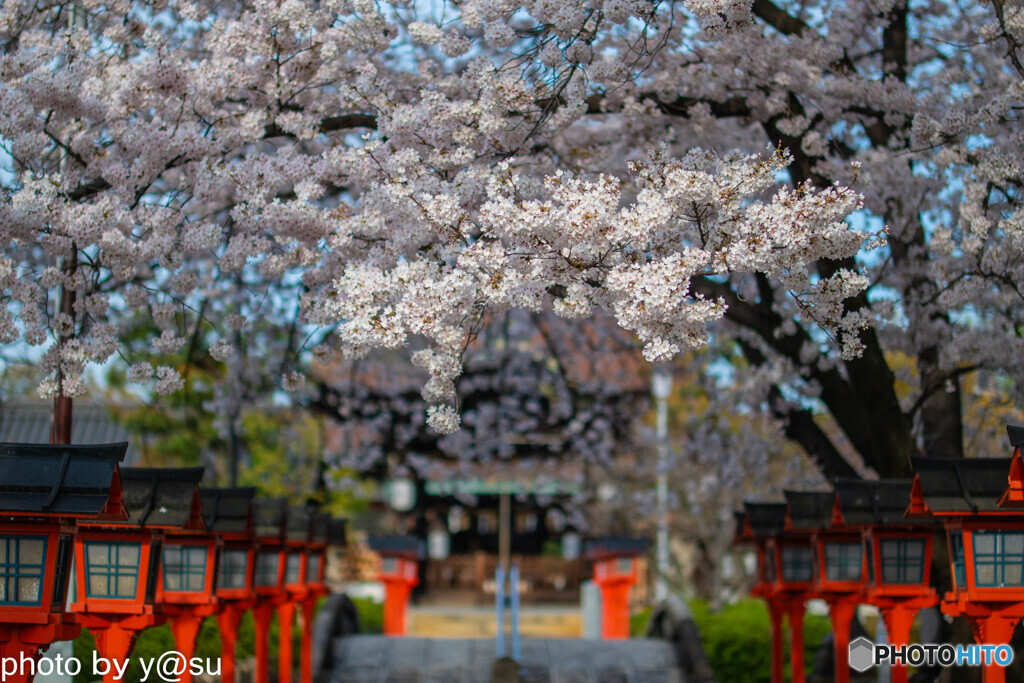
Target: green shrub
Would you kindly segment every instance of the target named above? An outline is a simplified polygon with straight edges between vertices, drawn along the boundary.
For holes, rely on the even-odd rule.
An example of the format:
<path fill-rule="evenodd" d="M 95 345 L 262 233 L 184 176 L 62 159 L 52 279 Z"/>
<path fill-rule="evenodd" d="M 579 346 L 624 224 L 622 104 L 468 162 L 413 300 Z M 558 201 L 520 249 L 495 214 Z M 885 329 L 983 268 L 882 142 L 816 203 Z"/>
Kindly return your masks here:
<path fill-rule="evenodd" d="M 140 683 L 142 676 L 141 658 L 155 659 L 167 651 L 176 649 L 173 636 L 168 625 L 146 629 L 139 634 L 132 650 L 129 665 L 122 683 Z M 73 642 L 73 654 L 82 664 L 82 671 L 74 677 L 74 683 L 92 683 L 102 678 L 92 673 L 92 657 L 96 648 L 94 636 L 83 628 L 81 636 Z M 215 659 L 221 656 L 221 640 L 216 618 L 210 616 L 202 623 L 197 639 L 194 657 Z M 246 611 L 241 618 L 236 638 L 236 660 L 240 661 L 253 657 L 255 652 L 255 624 L 251 611 Z M 269 629 L 269 652 L 272 662 L 277 657 L 280 631 L 276 615 Z M 301 630 L 297 619 L 292 630 L 293 654 L 297 665 L 301 641 Z M 378 626 L 382 620 L 379 615 L 377 620 Z M 379 605 L 377 613 L 382 613 Z M 153 680 L 153 672 L 149 680 Z"/>
<path fill-rule="evenodd" d="M 726 607 L 716 613 L 710 611 L 705 603 L 698 601 L 691 602 L 691 608 L 700 632 L 703 645 L 717 680 L 741 683 L 766 683 L 770 680 L 771 650 L 770 628 L 766 605 L 761 600 L 747 599 Z M 818 647 L 831 628 L 827 618 L 807 614 L 804 620 L 804 641 L 805 669 L 809 671 Z M 788 637 L 783 647 L 785 659 L 785 678 L 789 679 Z"/>
<path fill-rule="evenodd" d="M 630 615 L 630 638 L 636 638 L 643 637 L 652 613 L 653 608 L 648 606 Z"/>
<path fill-rule="evenodd" d="M 383 604 L 376 602 L 371 598 L 367 597 L 352 599 L 357 611 L 362 632 L 367 633 L 376 634 L 383 633 Z"/>

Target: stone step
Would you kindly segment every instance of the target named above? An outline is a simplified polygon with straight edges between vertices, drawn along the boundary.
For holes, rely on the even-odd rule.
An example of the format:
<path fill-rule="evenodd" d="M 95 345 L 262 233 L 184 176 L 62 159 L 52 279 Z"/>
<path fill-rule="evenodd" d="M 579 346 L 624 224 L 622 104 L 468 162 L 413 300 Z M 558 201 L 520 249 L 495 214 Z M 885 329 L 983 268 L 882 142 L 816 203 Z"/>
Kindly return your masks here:
<path fill-rule="evenodd" d="M 498 634 L 495 609 L 418 607 L 410 609 L 408 615 L 409 636 L 437 638 L 493 638 Z M 526 608 L 520 614 L 520 632 L 523 637 L 542 638 L 579 638 L 582 634 L 582 615 L 578 609 L 545 608 Z"/>
<path fill-rule="evenodd" d="M 492 669 L 495 657 L 495 642 L 489 639 L 441 639 L 356 635 L 337 639 L 334 645 L 335 662 L 328 680 L 332 683 L 486 683 L 492 680 Z M 671 645 L 665 641 L 638 639 L 614 641 L 524 638 L 518 679 L 525 683 L 686 683 L 676 665 Z"/>

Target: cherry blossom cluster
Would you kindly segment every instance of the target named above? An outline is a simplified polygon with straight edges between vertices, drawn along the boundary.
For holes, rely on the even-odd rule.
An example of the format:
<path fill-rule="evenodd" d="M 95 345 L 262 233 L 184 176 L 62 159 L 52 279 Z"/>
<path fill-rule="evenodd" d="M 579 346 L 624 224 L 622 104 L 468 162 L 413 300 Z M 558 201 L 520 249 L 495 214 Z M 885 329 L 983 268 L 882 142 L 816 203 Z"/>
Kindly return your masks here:
<path fill-rule="evenodd" d="M 647 359 L 660 360 L 707 343 L 709 326 L 729 310 L 725 299 L 694 291 L 693 282 L 757 272 L 775 280 L 805 277 L 821 259 L 851 259 L 865 241 L 845 220 L 864 200 L 841 182 L 783 186 L 792 152 L 735 135 L 722 137 L 744 153 L 714 148 L 655 121 L 659 111 L 651 102 L 678 97 L 689 67 L 670 56 L 694 40 L 728 51 L 754 31 L 747 2 L 690 2 L 674 8 L 624 0 L 525 3 L 477 0 L 443 8 L 365 0 L 222 2 L 121 0 L 108 3 L 5 3 L 0 13 L 0 155 L 3 171 L 0 339 L 12 349 L 40 347 L 44 396 L 82 394 L 84 369 L 122 352 L 122 324 L 152 321 L 152 358 L 189 354 L 199 336 L 218 363 L 233 359 L 240 335 L 275 325 L 289 341 L 280 363 L 270 363 L 280 388 L 299 392 L 313 347 L 321 359 L 335 349 L 349 359 L 418 342 L 414 362 L 429 373 L 423 390 L 429 424 L 438 433 L 453 433 L 460 424 L 455 388 L 465 350 L 487 316 L 516 309 L 580 318 L 602 308 L 642 341 Z M 810 283 L 798 296 L 802 309 L 840 339 L 847 357 L 857 354 L 856 333 L 869 319 L 844 315 L 843 301 L 861 292 L 868 282 L 851 271 Z M 180 366 L 134 363 L 128 377 L 166 394 L 184 386 Z M 774 96 L 749 106 L 778 110 L 781 130 L 798 131 L 810 122 Z M 954 135 L 949 117 L 916 126 L 918 138 Z M 715 127 L 710 105 L 690 102 L 695 126 Z M 717 76 L 695 86 L 703 100 L 726 86 Z M 821 52 L 799 62 L 808 75 L 831 54 Z"/>

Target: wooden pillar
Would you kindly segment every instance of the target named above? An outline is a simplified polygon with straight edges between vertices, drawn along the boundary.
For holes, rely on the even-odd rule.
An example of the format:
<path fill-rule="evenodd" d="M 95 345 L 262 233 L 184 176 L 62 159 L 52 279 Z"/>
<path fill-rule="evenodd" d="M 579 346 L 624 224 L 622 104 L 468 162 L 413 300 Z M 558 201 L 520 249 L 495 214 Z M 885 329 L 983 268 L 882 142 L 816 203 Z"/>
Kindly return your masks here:
<path fill-rule="evenodd" d="M 842 599 L 830 605 L 830 618 L 832 623 L 834 642 L 835 683 L 850 683 L 849 650 L 850 625 L 856 611 L 857 603 L 854 599 Z"/>
<path fill-rule="evenodd" d="M 783 683 L 783 609 L 782 601 L 778 599 L 768 599 L 767 604 L 769 613 L 771 644 L 771 683 Z"/>
<path fill-rule="evenodd" d="M 312 683 L 312 627 L 315 615 L 316 607 L 316 598 L 308 598 L 301 603 L 302 617 L 302 627 L 300 657 L 300 683 Z"/>
<path fill-rule="evenodd" d="M 385 596 L 383 620 L 383 634 L 391 636 L 403 636 L 407 634 L 407 606 L 414 583 L 402 578 L 384 579 L 385 589 Z"/>
<path fill-rule="evenodd" d="M 788 603 L 788 618 L 790 634 L 791 676 L 792 683 L 805 683 L 804 657 L 803 628 L 804 616 L 806 608 L 805 601 L 801 598 L 791 598 Z"/>
<path fill-rule="evenodd" d="M 252 609 L 255 624 L 255 655 L 256 663 L 254 679 L 254 683 L 270 683 L 269 676 L 269 631 L 275 607 L 267 602 L 261 602 Z"/>
<path fill-rule="evenodd" d="M 0 670 L 0 676 L 5 683 L 32 683 L 34 668 L 40 657 L 40 645 L 32 643 L 24 643 L 17 640 L 17 633 L 15 629 L 13 639 L 6 639 L 0 643 L 0 654 L 5 660 L 3 670 Z"/>
<path fill-rule="evenodd" d="M 971 626 L 978 644 L 995 645 L 1007 645 L 1012 638 L 1013 632 L 1019 618 L 1010 618 L 997 615 L 992 615 L 987 617 L 971 618 Z M 982 683 L 1006 683 L 1006 669 L 993 663 L 982 668 Z"/>
<path fill-rule="evenodd" d="M 122 679 L 118 677 L 117 664 L 122 663 L 129 657 L 136 635 L 136 631 L 123 628 L 115 624 L 105 628 L 90 629 L 96 641 L 96 650 L 99 655 L 107 660 L 109 665 L 108 669 L 103 675 L 103 683 L 120 683 Z M 83 663 L 83 667 L 92 665 L 92 662 Z"/>
<path fill-rule="evenodd" d="M 217 616 L 217 620 L 221 641 L 221 683 L 235 683 L 236 673 L 236 655 L 237 633 L 241 621 L 242 609 L 232 603 L 225 603 L 223 609 Z"/>
<path fill-rule="evenodd" d="M 279 627 L 279 644 L 278 677 L 279 683 L 292 683 L 293 660 L 292 629 L 295 612 L 295 603 L 290 601 L 283 601 L 277 608 Z"/>
<path fill-rule="evenodd" d="M 189 664 L 194 654 L 197 636 L 204 618 L 184 609 L 181 613 L 175 615 L 170 621 L 170 626 L 177 650 L 184 658 L 184 671 L 179 674 L 179 683 L 192 683 L 192 673 Z"/>
<path fill-rule="evenodd" d="M 888 633 L 890 643 L 894 646 L 905 646 L 909 644 L 910 632 L 916 611 L 903 606 L 897 605 L 891 608 L 882 610 L 882 614 Z M 891 683 L 907 683 L 908 677 L 906 665 L 894 663 L 891 667 Z"/>

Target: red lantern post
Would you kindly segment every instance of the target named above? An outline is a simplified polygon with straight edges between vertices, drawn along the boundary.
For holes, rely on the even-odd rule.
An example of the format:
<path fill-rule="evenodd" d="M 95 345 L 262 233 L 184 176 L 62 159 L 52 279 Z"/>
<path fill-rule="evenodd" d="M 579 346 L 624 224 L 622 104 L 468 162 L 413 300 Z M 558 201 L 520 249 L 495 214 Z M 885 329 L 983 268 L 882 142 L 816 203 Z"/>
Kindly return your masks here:
<path fill-rule="evenodd" d="M 311 532 L 309 548 L 306 556 L 305 577 L 306 594 L 299 604 L 302 614 L 302 627 L 300 651 L 300 683 L 312 683 L 312 627 L 318 599 L 330 593 L 324 579 L 326 563 L 326 550 L 332 536 L 333 521 L 329 515 L 316 513 L 311 517 Z"/>
<path fill-rule="evenodd" d="M 624 639 L 629 637 L 629 593 L 637 578 L 636 558 L 647 551 L 648 543 L 645 539 L 619 538 L 607 538 L 591 541 L 586 544 L 584 554 L 594 564 L 594 579 L 600 588 L 602 599 L 602 639 Z"/>
<path fill-rule="evenodd" d="M 286 548 L 284 541 L 287 502 L 282 499 L 254 500 L 253 507 L 254 529 L 256 544 L 255 569 L 253 584 L 254 604 L 252 609 L 255 623 L 255 656 L 256 660 L 255 683 L 269 683 L 269 634 L 271 622 L 278 603 L 287 598 L 284 586 Z"/>
<path fill-rule="evenodd" d="M 787 615 L 790 634 L 791 675 L 793 683 L 804 683 L 803 622 L 806 601 L 809 597 L 814 572 L 813 555 L 809 535 L 791 534 L 787 537 L 784 533 L 788 506 L 784 503 L 753 503 L 747 502 L 743 514 L 739 512 L 736 543 L 755 545 L 758 553 L 759 579 L 751 593 L 766 600 L 769 612 L 772 641 L 772 662 L 771 677 L 772 683 L 780 683 L 783 679 L 783 617 Z"/>
<path fill-rule="evenodd" d="M 834 640 L 835 683 L 848 683 L 850 677 L 849 658 L 850 626 L 866 586 L 866 566 L 860 532 L 843 524 L 835 492 L 806 492 L 786 491 L 790 529 L 812 532 L 816 558 L 815 593 L 829 604 Z"/>
<path fill-rule="evenodd" d="M 172 469 L 123 468 L 121 474 L 128 519 L 122 522 L 84 522 L 75 540 L 75 559 L 78 593 L 71 606 L 79 623 L 90 629 L 96 639 L 98 653 L 109 661 L 123 665 L 129 654 L 137 632 L 166 622 L 165 603 L 159 598 L 161 577 L 161 548 L 166 532 L 203 529 L 198 491 L 202 468 Z M 113 665 L 104 676 L 104 681 L 111 683 L 120 678 Z"/>
<path fill-rule="evenodd" d="M 837 499 L 842 523 L 852 528 L 860 528 L 867 563 L 868 581 L 865 601 L 879 608 L 889 635 L 889 640 L 894 646 L 908 645 L 913 620 L 919 610 L 937 605 L 940 599 L 930 584 L 931 557 L 935 526 L 933 522 L 908 520 L 904 516 L 912 485 L 912 480 L 888 480 L 874 481 L 839 479 L 836 484 Z M 907 683 L 907 670 L 905 664 L 894 664 L 892 668 L 892 683 Z"/>
<path fill-rule="evenodd" d="M 1024 440 L 1024 430 L 1009 427 L 1011 442 L 1015 449 L 1013 458 L 981 458 L 959 459 L 911 458 L 916 473 L 907 514 L 914 517 L 931 516 L 943 521 L 948 537 L 953 588 L 942 600 L 941 609 L 947 615 L 965 617 L 970 622 L 977 642 L 986 645 L 1006 645 L 1010 641 L 1014 628 L 1024 615 L 1024 517 L 1018 508 L 1024 505 L 1024 498 L 1016 493 L 1021 489 L 1020 474 L 1024 469 L 1020 448 Z M 983 667 L 983 683 L 1004 683 L 1005 669 L 993 663 Z"/>
<path fill-rule="evenodd" d="M 237 633 L 243 613 L 254 604 L 253 580 L 255 559 L 252 504 L 255 493 L 255 488 L 215 488 L 201 490 L 202 509 L 207 528 L 216 536 L 218 547 L 215 593 L 219 603 L 217 618 L 221 641 L 221 680 L 227 683 L 234 683 L 236 675 L 236 645 Z"/>
<path fill-rule="evenodd" d="M 126 518 L 118 464 L 126 453 L 128 443 L 84 446 L 0 443 L 0 631 L 0 656 L 13 658 L 20 663 L 15 673 L 3 675 L 6 682 L 23 683 L 32 680 L 40 650 L 55 641 L 75 639 L 79 634 L 81 626 L 66 608 L 74 536 L 78 530 L 75 524 L 90 520 L 117 520 Z"/>
<path fill-rule="evenodd" d="M 370 537 L 369 542 L 370 548 L 381 556 L 380 580 L 385 584 L 384 618 L 383 631 L 385 635 L 396 636 L 404 636 L 407 632 L 407 607 L 412 590 L 418 583 L 418 560 L 424 556 L 423 542 L 417 538 L 409 536 L 396 536 L 394 537 Z"/>

